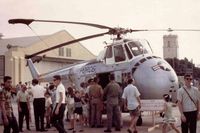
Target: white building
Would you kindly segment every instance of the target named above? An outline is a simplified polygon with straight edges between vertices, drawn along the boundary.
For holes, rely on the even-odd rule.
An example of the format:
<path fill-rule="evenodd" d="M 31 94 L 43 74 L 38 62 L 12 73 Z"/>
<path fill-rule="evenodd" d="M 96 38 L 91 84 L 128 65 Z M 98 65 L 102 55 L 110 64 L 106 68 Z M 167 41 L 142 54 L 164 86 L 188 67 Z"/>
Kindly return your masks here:
<path fill-rule="evenodd" d="M 2 80 L 2 77 L 5 75 L 11 76 L 13 79 L 13 85 L 15 85 L 19 83 L 19 81 L 22 81 L 22 83 L 32 80 L 32 78 L 29 70 L 26 66 L 26 62 L 25 55 L 30 55 L 41 50 L 60 44 L 75 39 L 66 31 L 65 30 L 49 35 L 41 36 L 41 37 L 43 41 L 42 41 L 37 37 L 36 36 L 30 37 L 10 38 L 6 39 L 0 39 L 0 80 Z M 62 47 L 58 49 L 52 50 L 38 56 L 43 56 L 44 54 L 47 56 L 40 62 L 35 64 L 36 67 L 40 73 L 44 73 L 61 68 L 66 65 L 74 63 L 78 61 L 85 60 L 94 59 L 95 57 L 96 56 L 89 51 L 84 46 L 77 42 L 77 43 Z"/>
<path fill-rule="evenodd" d="M 179 58 L 179 52 L 178 48 L 179 49 L 178 41 L 178 37 L 177 35 L 173 35 L 169 34 L 171 35 L 164 35 L 163 38 L 163 57 L 164 59 L 169 58 Z"/>

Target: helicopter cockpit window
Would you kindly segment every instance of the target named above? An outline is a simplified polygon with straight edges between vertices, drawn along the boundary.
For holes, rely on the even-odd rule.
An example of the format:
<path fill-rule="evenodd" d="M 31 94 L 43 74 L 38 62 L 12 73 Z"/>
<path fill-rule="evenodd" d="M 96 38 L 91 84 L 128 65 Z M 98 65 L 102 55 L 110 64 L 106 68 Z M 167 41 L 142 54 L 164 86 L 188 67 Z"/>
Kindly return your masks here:
<path fill-rule="evenodd" d="M 130 51 L 126 43 L 125 45 L 124 45 L 129 59 L 132 59 L 133 56 Z"/>
<path fill-rule="evenodd" d="M 106 52 L 106 58 L 112 58 L 113 54 L 112 56 L 112 47 L 110 46 L 108 46 Z"/>
<path fill-rule="evenodd" d="M 146 52 L 146 50 L 144 50 L 140 42 L 136 41 L 132 42 L 129 42 L 128 44 L 134 56 L 138 56 L 139 55 L 147 53 Z"/>
<path fill-rule="evenodd" d="M 114 46 L 114 50 L 115 62 L 125 61 L 126 57 L 125 59 L 125 55 L 122 45 L 116 45 L 118 46 Z"/>

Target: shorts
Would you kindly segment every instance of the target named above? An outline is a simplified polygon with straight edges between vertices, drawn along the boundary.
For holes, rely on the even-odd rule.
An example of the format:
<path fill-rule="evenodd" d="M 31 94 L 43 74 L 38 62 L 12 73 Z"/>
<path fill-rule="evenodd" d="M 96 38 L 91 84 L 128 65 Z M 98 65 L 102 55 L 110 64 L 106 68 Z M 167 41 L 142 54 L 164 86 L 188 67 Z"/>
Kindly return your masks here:
<path fill-rule="evenodd" d="M 130 116 L 140 116 L 140 110 L 138 106 L 137 108 L 133 110 L 129 110 Z"/>
<path fill-rule="evenodd" d="M 83 111 L 82 107 L 77 107 L 79 108 L 75 108 L 74 113 L 80 115 L 84 114 L 83 113 Z"/>

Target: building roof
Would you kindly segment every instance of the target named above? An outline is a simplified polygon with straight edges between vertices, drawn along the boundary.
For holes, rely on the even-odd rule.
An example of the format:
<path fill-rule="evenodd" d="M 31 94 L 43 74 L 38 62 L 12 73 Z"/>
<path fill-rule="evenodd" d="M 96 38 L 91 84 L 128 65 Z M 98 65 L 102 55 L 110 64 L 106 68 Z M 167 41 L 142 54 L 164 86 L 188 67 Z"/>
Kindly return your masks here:
<path fill-rule="evenodd" d="M 0 55 L 4 55 L 5 52 L 8 51 L 7 45 L 9 44 L 9 45 L 13 46 L 26 47 L 30 46 L 30 45 L 38 42 L 42 40 L 39 39 L 42 38 L 43 39 L 51 35 L 43 35 L 45 36 L 40 36 L 40 38 L 39 37 L 35 36 L 23 37 L 12 38 L 0 39 Z"/>
<path fill-rule="evenodd" d="M 22 37 L 12 38 L 0 39 L 0 55 L 4 55 L 6 51 L 8 51 L 7 45 L 10 44 L 8 45 L 14 46 L 30 48 L 32 49 L 32 45 L 36 45 L 40 43 L 42 38 L 42 40 L 46 40 L 51 38 L 53 39 L 56 35 L 60 36 L 59 35 L 63 37 L 61 34 L 65 35 L 64 38 L 64 40 L 55 39 L 53 41 L 57 40 L 57 41 L 59 40 L 59 42 L 65 41 L 63 42 L 68 41 L 65 39 L 73 39 L 71 40 L 75 39 L 74 37 L 65 30 L 60 30 L 62 31 L 59 31 L 55 33 L 48 35 L 38 36 L 40 37 L 36 36 Z M 91 57 L 95 57 L 95 55 L 80 43 L 78 42 L 77 42 L 81 48 L 82 48 L 86 51 L 88 52 Z M 49 44 L 48 44 L 49 47 L 54 46 Z M 67 36 L 69 37 L 66 37 Z"/>

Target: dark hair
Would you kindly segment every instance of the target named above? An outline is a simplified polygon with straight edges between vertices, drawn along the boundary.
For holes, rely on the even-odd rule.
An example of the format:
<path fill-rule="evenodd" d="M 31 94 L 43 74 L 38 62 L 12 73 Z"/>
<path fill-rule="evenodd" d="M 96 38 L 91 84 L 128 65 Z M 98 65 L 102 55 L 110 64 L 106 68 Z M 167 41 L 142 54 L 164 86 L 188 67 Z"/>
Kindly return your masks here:
<path fill-rule="evenodd" d="M 170 97 L 169 94 L 164 94 L 163 97 L 167 103 L 168 102 L 170 101 Z"/>
<path fill-rule="evenodd" d="M 26 89 L 27 89 L 26 85 L 23 84 L 21 87 L 21 88 Z"/>
<path fill-rule="evenodd" d="M 115 80 L 115 78 L 114 74 L 111 74 L 109 77 L 110 80 Z"/>
<path fill-rule="evenodd" d="M 85 86 L 85 83 L 83 82 L 81 82 L 80 86 L 83 87 Z"/>
<path fill-rule="evenodd" d="M 131 84 L 133 81 L 134 80 L 130 78 L 129 80 L 128 78 L 128 84 Z"/>
<path fill-rule="evenodd" d="M 80 93 L 77 89 L 75 92 L 75 94 Z"/>
<path fill-rule="evenodd" d="M 61 80 L 61 76 L 59 75 L 54 75 L 53 78 L 57 80 Z"/>
<path fill-rule="evenodd" d="M 53 90 L 55 86 L 52 84 L 50 84 L 49 89 L 52 90 Z"/>
<path fill-rule="evenodd" d="M 185 80 L 187 77 L 191 77 L 193 75 L 189 74 L 185 74 L 184 77 Z"/>
<path fill-rule="evenodd" d="M 9 76 L 4 76 L 3 80 L 4 82 L 4 83 L 8 81 L 6 80 L 10 80 L 13 79 Z"/>
<path fill-rule="evenodd" d="M 32 84 L 38 84 L 39 83 L 38 79 L 33 79 L 32 82 Z"/>
<path fill-rule="evenodd" d="M 74 92 L 72 87 L 68 87 L 67 90 L 68 90 L 68 94 L 72 97 L 74 97 Z"/>
<path fill-rule="evenodd" d="M 94 81 L 92 78 L 88 80 L 88 83 L 90 83 Z"/>

